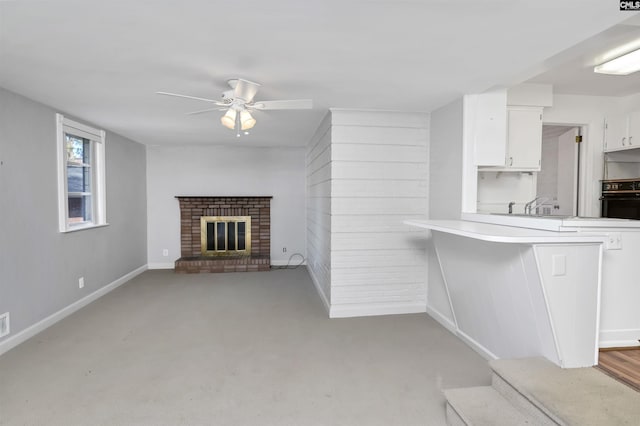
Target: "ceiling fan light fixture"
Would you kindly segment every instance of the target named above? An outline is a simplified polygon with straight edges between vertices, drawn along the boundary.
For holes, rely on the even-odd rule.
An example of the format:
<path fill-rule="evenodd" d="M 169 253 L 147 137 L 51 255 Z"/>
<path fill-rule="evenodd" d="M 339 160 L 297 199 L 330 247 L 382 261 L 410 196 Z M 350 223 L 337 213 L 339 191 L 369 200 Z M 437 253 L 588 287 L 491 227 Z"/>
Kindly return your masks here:
<path fill-rule="evenodd" d="M 227 111 L 221 119 L 221 121 L 222 125 L 232 130 L 234 129 L 235 125 L 236 118 L 237 112 L 233 109 L 231 108 L 227 110 Z"/>
<path fill-rule="evenodd" d="M 594 72 L 603 74 L 622 75 L 628 75 L 640 70 L 640 49 L 638 49 L 594 67 Z"/>
<path fill-rule="evenodd" d="M 256 121 L 247 110 L 243 110 L 240 112 L 240 116 L 241 130 L 248 130 L 252 128 L 253 128 L 256 123 Z"/>

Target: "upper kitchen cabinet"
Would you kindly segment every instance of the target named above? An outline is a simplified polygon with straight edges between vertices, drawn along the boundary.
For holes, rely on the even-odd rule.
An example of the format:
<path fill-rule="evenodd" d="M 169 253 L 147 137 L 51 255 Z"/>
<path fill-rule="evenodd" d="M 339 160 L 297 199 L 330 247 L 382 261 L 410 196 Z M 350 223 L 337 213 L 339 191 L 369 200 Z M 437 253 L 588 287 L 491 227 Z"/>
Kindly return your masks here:
<path fill-rule="evenodd" d="M 640 148 L 640 111 L 635 111 L 630 113 L 610 116 L 605 119 L 604 152 L 610 152 L 617 151 Z"/>
<path fill-rule="evenodd" d="M 542 122 L 542 108 L 530 107 L 508 107 L 508 120 L 506 168 L 516 170 L 540 170 L 541 164 Z"/>
<path fill-rule="evenodd" d="M 504 171 L 540 171 L 542 135 L 542 112 L 544 106 L 551 106 L 552 100 L 551 86 L 545 85 L 524 84 L 508 90 L 504 89 L 491 91 L 481 94 L 465 96 L 465 124 L 468 128 L 468 136 L 473 141 L 475 165 L 481 170 Z"/>

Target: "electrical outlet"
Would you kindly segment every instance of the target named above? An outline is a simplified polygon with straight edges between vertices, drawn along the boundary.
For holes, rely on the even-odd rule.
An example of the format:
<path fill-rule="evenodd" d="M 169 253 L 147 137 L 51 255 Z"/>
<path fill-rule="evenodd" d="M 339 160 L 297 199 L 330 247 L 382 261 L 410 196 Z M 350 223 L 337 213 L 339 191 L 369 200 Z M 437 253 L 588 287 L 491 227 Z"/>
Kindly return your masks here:
<path fill-rule="evenodd" d="M 285 247 L 284 246 L 282 250 L 284 254 L 285 253 L 287 252 L 287 248 Z"/>
<path fill-rule="evenodd" d="M 617 232 L 613 232 L 608 234 L 607 240 L 605 243 L 605 249 L 610 250 L 621 250 L 622 248 L 622 237 L 621 233 Z"/>
<path fill-rule="evenodd" d="M 80 277 L 78 281 L 78 284 L 80 289 L 84 288 L 85 283 L 84 281 L 84 277 Z"/>
<path fill-rule="evenodd" d="M 0 337 L 4 337 L 10 333 L 10 316 L 9 311 L 5 313 L 0 315 Z"/>
<path fill-rule="evenodd" d="M 166 257 L 170 254 L 169 253 L 168 249 L 163 249 L 162 251 L 162 255 L 165 257 Z"/>

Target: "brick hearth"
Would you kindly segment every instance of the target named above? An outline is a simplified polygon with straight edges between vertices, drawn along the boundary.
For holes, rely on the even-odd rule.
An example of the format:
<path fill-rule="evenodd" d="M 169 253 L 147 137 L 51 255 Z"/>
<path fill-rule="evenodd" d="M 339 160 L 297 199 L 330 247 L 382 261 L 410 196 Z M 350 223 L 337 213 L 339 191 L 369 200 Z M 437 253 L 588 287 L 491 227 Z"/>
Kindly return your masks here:
<path fill-rule="evenodd" d="M 175 271 L 179 273 L 264 271 L 270 269 L 270 196 L 244 197 L 192 196 L 176 196 L 180 205 L 181 229 L 181 258 L 175 262 Z M 200 220 L 201 216 L 251 216 L 251 256 L 229 256 L 221 257 L 203 256 L 201 252 L 201 239 Z"/>

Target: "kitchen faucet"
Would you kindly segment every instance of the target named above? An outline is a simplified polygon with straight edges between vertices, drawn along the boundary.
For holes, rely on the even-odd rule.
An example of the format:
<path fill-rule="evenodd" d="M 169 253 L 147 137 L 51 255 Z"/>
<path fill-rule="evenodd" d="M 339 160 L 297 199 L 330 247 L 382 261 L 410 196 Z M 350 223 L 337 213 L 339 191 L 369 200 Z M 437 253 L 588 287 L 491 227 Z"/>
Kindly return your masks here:
<path fill-rule="evenodd" d="M 537 197 L 525 204 L 524 210 L 524 214 L 531 215 L 532 210 L 535 206 L 536 208 L 545 203 L 549 199 L 546 197 Z"/>

